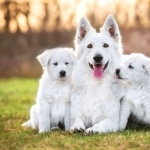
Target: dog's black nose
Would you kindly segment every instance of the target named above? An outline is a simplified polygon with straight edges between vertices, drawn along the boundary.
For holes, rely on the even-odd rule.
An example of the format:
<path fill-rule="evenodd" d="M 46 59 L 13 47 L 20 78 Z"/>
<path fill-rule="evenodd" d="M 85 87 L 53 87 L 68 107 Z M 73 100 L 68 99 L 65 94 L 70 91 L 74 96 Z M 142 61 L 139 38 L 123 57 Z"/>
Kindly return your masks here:
<path fill-rule="evenodd" d="M 62 70 L 61 72 L 60 70 L 60 74 L 62 77 L 66 75 L 66 71 Z"/>
<path fill-rule="evenodd" d="M 98 63 L 101 62 L 102 58 L 103 60 L 103 56 L 99 54 L 99 55 L 94 56 L 93 59 L 96 60 L 94 61 Z"/>
<path fill-rule="evenodd" d="M 116 69 L 116 75 L 119 76 L 120 70 L 121 69 Z"/>

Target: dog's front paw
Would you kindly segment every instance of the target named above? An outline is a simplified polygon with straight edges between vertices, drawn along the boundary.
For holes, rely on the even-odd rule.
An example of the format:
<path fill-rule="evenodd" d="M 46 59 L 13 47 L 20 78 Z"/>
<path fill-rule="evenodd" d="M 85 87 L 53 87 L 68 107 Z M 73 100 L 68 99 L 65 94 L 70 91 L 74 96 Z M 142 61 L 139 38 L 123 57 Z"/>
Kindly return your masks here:
<path fill-rule="evenodd" d="M 84 133 L 86 135 L 90 135 L 95 133 L 99 133 L 98 130 L 97 130 L 93 127 L 89 127 L 91 128 L 86 129 Z"/>
<path fill-rule="evenodd" d="M 83 123 L 77 123 L 71 127 L 70 130 L 71 134 L 73 132 L 84 132 L 85 131 L 85 127 Z"/>
<path fill-rule="evenodd" d="M 119 131 L 123 131 L 125 129 L 126 125 L 122 124 L 119 124 Z"/>
<path fill-rule="evenodd" d="M 49 132 L 50 131 L 50 127 L 47 127 L 39 129 L 39 133 Z"/>

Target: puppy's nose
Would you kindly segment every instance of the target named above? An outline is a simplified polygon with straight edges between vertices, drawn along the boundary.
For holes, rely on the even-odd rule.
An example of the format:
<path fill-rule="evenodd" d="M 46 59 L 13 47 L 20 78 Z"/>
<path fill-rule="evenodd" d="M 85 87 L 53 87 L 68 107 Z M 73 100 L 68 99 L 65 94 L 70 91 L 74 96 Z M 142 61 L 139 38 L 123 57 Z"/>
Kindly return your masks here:
<path fill-rule="evenodd" d="M 63 76 L 67 75 L 66 74 L 66 73 L 63 69 L 61 72 L 60 70 L 60 75 Z"/>
<path fill-rule="evenodd" d="M 121 69 L 116 69 L 116 75 L 119 76 L 120 70 Z"/>
<path fill-rule="evenodd" d="M 99 54 L 99 55 L 94 56 L 93 59 L 96 60 L 94 61 L 98 63 L 101 62 L 102 58 L 103 60 L 103 56 Z"/>

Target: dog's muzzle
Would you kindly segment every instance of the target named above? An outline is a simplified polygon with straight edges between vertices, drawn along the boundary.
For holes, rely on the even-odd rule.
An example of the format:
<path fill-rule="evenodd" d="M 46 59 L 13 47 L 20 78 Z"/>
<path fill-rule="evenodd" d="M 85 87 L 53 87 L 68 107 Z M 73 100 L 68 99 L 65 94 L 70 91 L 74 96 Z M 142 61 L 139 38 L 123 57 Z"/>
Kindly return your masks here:
<path fill-rule="evenodd" d="M 99 63 L 102 61 L 103 57 L 103 56 L 99 54 L 95 56 L 94 55 L 93 59 L 97 65 Z"/>
<path fill-rule="evenodd" d="M 93 71 L 94 67 L 100 67 L 104 65 L 100 63 L 96 63 L 93 65 L 89 63 L 89 66 Z M 103 68 L 103 72 L 107 69 L 109 62 L 108 60 L 107 62 L 104 66 Z"/>

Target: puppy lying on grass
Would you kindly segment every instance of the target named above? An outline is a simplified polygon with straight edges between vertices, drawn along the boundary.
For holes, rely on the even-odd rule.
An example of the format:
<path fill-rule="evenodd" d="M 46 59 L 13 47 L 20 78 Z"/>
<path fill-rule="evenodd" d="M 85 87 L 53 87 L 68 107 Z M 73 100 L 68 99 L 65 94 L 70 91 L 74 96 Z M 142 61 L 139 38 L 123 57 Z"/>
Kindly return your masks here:
<path fill-rule="evenodd" d="M 36 104 L 31 107 L 30 114 L 30 120 L 22 124 L 22 126 L 27 127 L 32 127 L 33 129 L 37 128 L 39 129 L 39 133 L 46 132 L 59 127 L 59 125 L 64 126 L 65 130 L 69 130 L 70 126 L 70 93 L 72 85 L 71 82 L 71 77 L 75 60 L 75 56 L 73 50 L 68 48 L 53 48 L 55 49 L 47 50 L 37 57 L 43 68 L 44 72 L 41 79 L 40 78 L 39 89 L 37 95 Z"/>
<path fill-rule="evenodd" d="M 116 70 L 116 73 L 119 79 L 123 81 L 127 84 L 126 94 L 124 98 L 122 99 L 121 104 L 120 114 L 119 129 L 121 130 L 125 129 L 128 119 L 130 115 L 132 116 L 132 120 L 137 121 L 134 123 L 139 123 L 150 124 L 150 58 L 147 57 L 142 54 L 138 54 L 132 53 L 134 54 L 129 55 L 124 59 L 124 63 L 123 64 L 120 68 Z"/>

